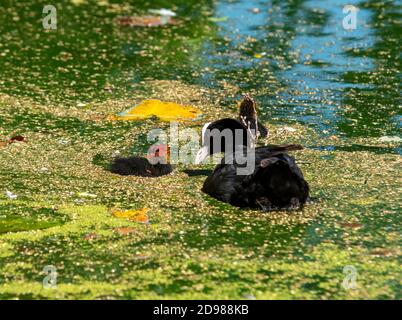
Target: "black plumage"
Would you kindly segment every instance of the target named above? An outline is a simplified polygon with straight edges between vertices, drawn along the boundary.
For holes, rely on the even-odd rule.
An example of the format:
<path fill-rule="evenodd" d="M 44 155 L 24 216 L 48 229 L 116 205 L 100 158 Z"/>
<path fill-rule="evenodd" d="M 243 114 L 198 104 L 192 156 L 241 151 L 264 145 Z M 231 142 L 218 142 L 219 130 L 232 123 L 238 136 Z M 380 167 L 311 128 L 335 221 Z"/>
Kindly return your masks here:
<path fill-rule="evenodd" d="M 241 122 L 235 119 L 228 118 L 224 118 L 213 122 L 208 124 L 203 130 L 203 139 L 202 143 L 204 148 L 207 148 L 208 151 L 207 156 L 217 153 L 224 152 L 234 152 L 237 146 L 245 146 L 250 145 L 251 142 L 247 132 Z"/>
<path fill-rule="evenodd" d="M 217 199 L 231 204 L 238 207 L 258 208 L 266 211 L 278 209 L 294 209 L 303 207 L 308 197 L 309 191 L 309 185 L 305 180 L 301 171 L 296 164 L 294 158 L 287 154 L 288 151 L 302 149 L 301 145 L 284 145 L 280 146 L 269 146 L 252 149 L 241 148 L 234 153 L 226 154 L 222 161 L 204 183 L 202 191 Z M 247 164 L 239 164 L 238 159 L 244 158 L 245 155 L 249 155 L 254 151 L 255 158 L 247 161 L 254 161 L 255 165 L 253 171 L 246 175 L 240 174 L 238 170 L 246 167 Z"/>
<path fill-rule="evenodd" d="M 268 146 L 255 148 L 259 137 L 268 137 L 268 131 L 258 120 L 255 102 L 252 98 L 246 95 L 240 104 L 238 120 L 232 119 L 221 119 L 204 125 L 202 132 L 202 146 L 196 157 L 196 163 L 200 163 L 209 156 L 215 153 L 224 151 L 225 155 L 221 162 L 209 176 L 204 183 L 202 191 L 217 199 L 239 207 L 257 208 L 265 210 L 284 209 L 294 209 L 303 207 L 307 200 L 309 192 L 309 186 L 295 162 L 295 159 L 286 153 L 290 151 L 303 149 L 300 145 L 290 145 Z M 241 137 L 233 138 L 236 133 Z M 229 139 L 224 133 L 228 133 Z"/>
<path fill-rule="evenodd" d="M 156 177 L 166 175 L 172 172 L 173 168 L 171 164 L 163 164 L 159 163 L 155 164 L 151 164 L 146 158 L 135 156 L 130 157 L 122 157 L 114 159 L 109 170 L 113 173 L 125 176 L 132 175 L 136 176 L 149 177 Z"/>

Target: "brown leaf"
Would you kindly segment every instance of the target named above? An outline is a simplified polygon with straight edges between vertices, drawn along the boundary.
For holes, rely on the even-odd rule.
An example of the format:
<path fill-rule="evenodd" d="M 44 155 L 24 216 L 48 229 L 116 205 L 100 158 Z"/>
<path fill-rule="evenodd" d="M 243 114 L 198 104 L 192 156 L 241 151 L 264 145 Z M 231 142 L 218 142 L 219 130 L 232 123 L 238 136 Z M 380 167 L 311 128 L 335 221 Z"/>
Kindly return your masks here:
<path fill-rule="evenodd" d="M 115 231 L 116 232 L 121 235 L 125 235 L 134 234 L 136 233 L 136 229 L 131 227 L 119 227 L 114 229 Z"/>
<path fill-rule="evenodd" d="M 20 135 L 15 135 L 17 136 L 13 136 L 10 140 L 9 142 L 11 143 L 16 142 L 26 142 L 26 141 L 25 137 L 24 137 Z"/>
<path fill-rule="evenodd" d="M 91 240 L 98 239 L 100 236 L 98 234 L 94 233 L 90 233 L 86 234 L 83 238 L 85 240 Z"/>
<path fill-rule="evenodd" d="M 105 115 L 94 114 L 89 116 L 90 120 L 95 121 L 101 121 L 105 120 Z"/>
<path fill-rule="evenodd" d="M 9 141 L 0 141 L 0 148 L 5 148 L 9 143 Z"/>
<path fill-rule="evenodd" d="M 134 259 L 139 260 L 144 260 L 149 258 L 152 256 L 145 254 L 136 254 L 134 257 Z"/>
<path fill-rule="evenodd" d="M 359 223 L 355 222 L 349 223 L 345 222 L 341 222 L 340 224 L 339 222 L 339 225 L 346 228 L 350 228 L 354 229 L 361 228 L 363 225 Z"/>
<path fill-rule="evenodd" d="M 394 249 L 378 248 L 371 251 L 370 254 L 378 256 L 383 256 L 387 257 L 396 254 L 396 251 Z"/>
<path fill-rule="evenodd" d="M 122 26 L 137 27 L 153 27 L 166 25 L 168 24 L 172 25 L 177 24 L 177 21 L 171 18 L 166 18 L 159 16 L 154 16 L 148 15 L 146 16 L 132 16 L 118 17 L 117 19 L 117 23 Z"/>

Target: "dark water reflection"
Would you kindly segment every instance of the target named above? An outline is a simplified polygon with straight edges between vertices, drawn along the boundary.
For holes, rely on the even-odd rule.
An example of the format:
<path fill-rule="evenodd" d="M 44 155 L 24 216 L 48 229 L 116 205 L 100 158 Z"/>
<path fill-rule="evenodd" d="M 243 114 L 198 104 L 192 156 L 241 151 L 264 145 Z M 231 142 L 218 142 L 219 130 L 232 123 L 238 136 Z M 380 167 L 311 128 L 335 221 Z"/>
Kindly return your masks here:
<path fill-rule="evenodd" d="M 234 97 L 229 95 L 223 105 L 230 104 L 246 90 L 254 94 L 262 107 L 262 116 L 267 120 L 278 123 L 298 122 L 311 126 L 328 135 L 365 136 L 399 135 L 401 126 L 400 100 L 401 34 L 401 1 L 304 1 L 300 0 L 202 1 L 122 1 L 68 0 L 58 1 L 58 30 L 49 32 L 44 31 L 41 23 L 43 3 L 39 1 L 21 1 L 3 0 L 0 7 L 0 92 L 23 96 L 30 96 L 42 101 L 72 104 L 111 97 L 130 96 L 140 81 L 146 79 L 175 79 L 220 89 L 230 86 L 239 88 Z M 115 16 L 144 14 L 149 8 L 165 8 L 174 9 L 182 23 L 176 26 L 136 29 L 117 26 Z M 341 10 L 346 3 L 359 7 L 357 29 L 349 31 L 343 29 L 342 20 L 345 15 Z"/>

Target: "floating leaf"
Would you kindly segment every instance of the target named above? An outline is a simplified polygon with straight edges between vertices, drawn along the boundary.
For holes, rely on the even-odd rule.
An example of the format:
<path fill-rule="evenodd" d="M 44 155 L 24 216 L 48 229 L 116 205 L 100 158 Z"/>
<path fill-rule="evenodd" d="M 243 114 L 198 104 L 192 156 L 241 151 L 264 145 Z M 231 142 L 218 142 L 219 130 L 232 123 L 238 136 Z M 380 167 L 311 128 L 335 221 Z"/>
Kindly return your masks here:
<path fill-rule="evenodd" d="M 383 136 L 378 139 L 381 142 L 390 143 L 394 142 L 398 143 L 402 142 L 402 138 L 401 138 L 398 136 Z"/>
<path fill-rule="evenodd" d="M 285 126 L 283 127 L 278 129 L 279 132 L 287 132 L 292 133 L 298 131 L 294 128 L 289 126 Z"/>
<path fill-rule="evenodd" d="M 5 147 L 9 144 L 16 142 L 26 142 L 26 139 L 22 136 L 20 135 L 16 135 L 18 136 L 13 136 L 10 140 L 6 141 L 0 141 L 0 148 L 4 148 Z"/>
<path fill-rule="evenodd" d="M 246 293 L 242 295 L 243 298 L 249 300 L 254 300 L 257 298 L 253 295 L 248 293 Z"/>
<path fill-rule="evenodd" d="M 225 16 L 223 17 L 212 17 L 208 18 L 209 21 L 214 22 L 226 22 L 228 19 L 229 18 Z"/>
<path fill-rule="evenodd" d="M 262 52 L 260 53 L 256 53 L 252 56 L 254 56 L 254 58 L 260 59 L 264 57 L 264 55 L 265 57 L 267 53 L 266 52 Z"/>
<path fill-rule="evenodd" d="M 9 141 L 0 141 L 0 148 L 2 148 L 6 147 L 9 143 Z"/>
<path fill-rule="evenodd" d="M 10 140 L 9 142 L 11 143 L 14 142 L 26 142 L 26 141 L 25 137 L 24 137 L 20 135 L 16 135 L 18 136 L 13 136 Z"/>
<path fill-rule="evenodd" d="M 17 199 L 18 196 L 7 190 L 6 192 L 6 196 L 11 200 Z"/>
<path fill-rule="evenodd" d="M 388 257 L 397 254 L 397 252 L 395 250 L 391 249 L 382 248 L 378 248 L 371 251 L 370 254 L 377 256 L 383 256 Z"/>
<path fill-rule="evenodd" d="M 255 14 L 258 14 L 262 11 L 258 8 L 256 7 L 254 8 L 250 8 L 249 11 Z"/>
<path fill-rule="evenodd" d="M 117 19 L 117 23 L 122 26 L 137 27 L 153 27 L 162 26 L 170 24 L 173 25 L 177 24 L 177 21 L 173 19 L 169 16 L 156 16 L 149 15 L 145 16 L 132 16 L 118 17 Z"/>
<path fill-rule="evenodd" d="M 142 254 L 137 254 L 132 257 L 136 260 L 145 260 L 150 258 L 151 256 L 152 255 Z"/>
<path fill-rule="evenodd" d="M 136 229 L 131 227 L 119 227 L 114 229 L 115 231 L 116 232 L 121 235 L 127 235 L 136 233 Z"/>
<path fill-rule="evenodd" d="M 202 116 L 199 110 L 191 106 L 186 106 L 178 104 L 171 102 L 165 102 L 154 99 L 151 100 L 145 100 L 141 102 L 141 103 L 126 111 L 118 114 L 118 115 L 109 117 L 109 119 L 116 120 L 141 120 L 153 117 L 157 117 L 162 121 L 192 121 L 197 120 Z"/>
<path fill-rule="evenodd" d="M 169 9 L 161 8 L 163 9 L 151 9 L 148 11 L 154 14 L 157 14 L 161 16 L 169 16 L 171 17 L 176 16 L 176 13 Z"/>
<path fill-rule="evenodd" d="M 81 197 L 92 198 L 96 198 L 97 196 L 98 195 L 86 192 L 81 192 L 77 194 L 77 195 Z"/>
<path fill-rule="evenodd" d="M 356 223 L 351 222 L 351 223 L 342 222 L 340 223 L 339 224 L 339 225 L 345 228 L 350 228 L 354 229 L 361 228 L 363 225 L 359 223 L 355 222 Z"/>
<path fill-rule="evenodd" d="M 142 223 L 149 223 L 149 218 L 147 213 L 148 211 L 147 207 L 139 210 L 122 210 L 118 209 L 112 210 L 112 214 L 116 217 L 130 220 L 131 221 Z"/>
<path fill-rule="evenodd" d="M 83 238 L 85 240 L 91 240 L 98 239 L 100 236 L 95 233 L 90 233 L 86 234 Z"/>

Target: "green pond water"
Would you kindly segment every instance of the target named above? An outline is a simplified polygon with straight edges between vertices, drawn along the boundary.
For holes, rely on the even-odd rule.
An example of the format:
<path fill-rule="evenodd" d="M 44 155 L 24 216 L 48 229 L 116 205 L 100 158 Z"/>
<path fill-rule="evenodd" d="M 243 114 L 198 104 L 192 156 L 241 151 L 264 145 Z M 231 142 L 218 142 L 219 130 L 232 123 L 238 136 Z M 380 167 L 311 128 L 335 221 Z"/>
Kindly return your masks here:
<path fill-rule="evenodd" d="M 358 8 L 356 30 L 344 30 L 342 22 L 346 15 L 341 11 L 346 1 L 109 1 L 57 1 L 57 30 L 45 31 L 42 26 L 43 6 L 40 1 L 18 1 L 4 0 L 0 7 L 0 87 L 2 92 L 17 95 L 30 96 L 42 101 L 73 104 L 79 101 L 84 103 L 109 97 L 130 96 L 140 81 L 147 79 L 175 79 L 219 89 L 226 85 L 239 86 L 238 99 L 242 92 L 252 92 L 262 107 L 261 111 L 263 119 L 281 123 L 298 122 L 317 128 L 324 134 L 336 134 L 348 136 L 378 136 L 399 134 L 401 126 L 400 99 L 401 1 L 347 1 Z M 119 26 L 115 17 L 147 14 L 150 8 L 173 8 L 181 24 L 159 28 L 132 28 Z M 227 104 L 233 103 L 233 97 L 228 97 Z M 252 11 L 258 7 L 258 14 Z"/>
<path fill-rule="evenodd" d="M 0 131 L 2 143 L 15 134 L 23 135 L 28 141 L 0 146 L 0 297 L 6 299 L 23 298 L 146 299 L 152 298 L 311 299 L 401 299 L 401 179 L 400 175 L 401 159 L 401 1 L 313 1 L 293 0 L 163 1 L 57 0 L 57 30 L 45 30 L 42 25 L 43 1 L 3 0 L 0 5 Z M 307 146 L 295 155 L 311 187 L 311 201 L 302 212 L 264 213 L 237 209 L 209 198 L 200 191 L 205 175 L 185 173 L 192 166 L 179 165 L 173 174 L 159 179 L 120 178 L 104 170 L 116 152 L 146 152 L 145 138 L 150 129 L 168 126 L 151 120 L 138 122 L 109 122 L 104 115 L 121 111 L 135 101 L 151 97 L 171 100 L 176 95 L 210 113 L 236 114 L 235 104 L 246 91 L 257 100 L 261 120 L 270 125 L 272 143 L 291 142 Z M 118 23 L 120 16 L 142 16 L 159 7 L 175 11 L 177 23 L 158 27 L 129 27 Z M 114 217 L 110 208 L 138 209 L 149 208 L 150 224 L 143 224 Z M 58 271 L 57 289 L 45 289 L 42 285 L 43 267 L 54 264 Z M 344 30 L 342 22 L 346 15 L 342 10 L 347 3 L 358 7 L 356 30 Z M 357 288 L 348 290 L 342 286 L 346 265 L 357 269 Z M 15 194 L 16 200 L 6 196 L 6 190 Z"/>

